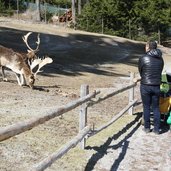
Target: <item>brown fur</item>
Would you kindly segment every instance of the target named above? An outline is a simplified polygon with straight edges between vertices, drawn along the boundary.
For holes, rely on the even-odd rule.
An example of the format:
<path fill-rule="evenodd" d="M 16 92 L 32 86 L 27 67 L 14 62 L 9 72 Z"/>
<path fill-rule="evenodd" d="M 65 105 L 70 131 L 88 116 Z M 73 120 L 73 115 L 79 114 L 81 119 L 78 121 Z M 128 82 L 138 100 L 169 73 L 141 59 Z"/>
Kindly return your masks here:
<path fill-rule="evenodd" d="M 26 61 L 27 57 L 26 55 L 23 55 L 14 51 L 11 49 L 1 46 L 0 47 L 0 66 L 3 66 L 9 68 L 16 73 L 21 75 L 22 74 L 23 74 L 25 79 L 27 80 L 30 87 L 33 87 L 34 81 L 34 76 L 29 66 L 25 61 Z M 23 83 L 24 82 L 20 83 L 23 84 Z M 4 78 L 4 75 L 3 76 Z"/>

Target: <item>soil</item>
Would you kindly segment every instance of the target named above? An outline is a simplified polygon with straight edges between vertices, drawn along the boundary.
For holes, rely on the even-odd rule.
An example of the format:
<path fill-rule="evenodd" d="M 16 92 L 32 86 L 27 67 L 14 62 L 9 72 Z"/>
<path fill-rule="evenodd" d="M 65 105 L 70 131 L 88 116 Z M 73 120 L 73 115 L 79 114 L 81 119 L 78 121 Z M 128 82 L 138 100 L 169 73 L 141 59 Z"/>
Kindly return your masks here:
<path fill-rule="evenodd" d="M 26 86 L 21 88 L 17 83 L 14 73 L 8 70 L 6 71 L 8 82 L 0 81 L 0 89 L 1 93 L 0 100 L 0 116 L 1 120 L 0 125 L 2 127 L 31 118 L 46 114 L 49 110 L 66 104 L 80 97 L 80 87 L 83 83 L 89 85 L 90 92 L 97 90 L 101 90 L 101 95 L 112 89 L 118 89 L 129 83 L 129 72 L 134 72 L 138 75 L 137 66 L 137 60 L 144 52 L 144 43 L 118 37 L 101 34 L 90 33 L 61 27 L 54 25 L 50 25 L 6 18 L 0 18 L 0 44 L 16 51 L 26 53 L 27 49 L 21 37 L 31 30 L 33 33 L 29 38 L 30 45 L 35 48 L 35 42 L 37 37 L 37 33 L 40 33 L 41 42 L 38 54 L 41 58 L 47 55 L 53 59 L 53 63 L 44 67 L 42 72 L 37 75 L 34 89 L 33 90 Z M 139 170 L 161 170 L 170 171 L 171 164 L 169 153 L 171 140 L 169 132 L 167 128 L 161 135 L 157 136 L 151 133 L 147 135 L 142 132 L 140 124 L 142 108 L 140 106 L 135 108 L 134 115 L 124 115 L 114 124 L 94 137 L 91 137 L 87 142 L 86 150 L 80 150 L 79 146 L 71 150 L 65 156 L 58 160 L 50 167 L 46 170 L 53 171 L 71 171 L 92 170 L 101 171 L 128 170 L 132 171 Z M 0 153 L 1 157 L 0 164 L 0 171 L 23 171 L 31 169 L 33 165 L 37 163 L 49 155 L 56 151 L 63 145 L 77 135 L 79 127 L 79 108 L 75 109 L 30 130 L 0 143 Z M 107 122 L 116 114 L 128 104 L 128 92 L 125 92 L 102 102 L 88 109 L 88 123 L 93 126 L 97 127 Z M 166 65 L 171 57 L 171 49 L 160 46 Z M 135 90 L 135 95 L 140 101 L 139 92 L 139 84 Z"/>

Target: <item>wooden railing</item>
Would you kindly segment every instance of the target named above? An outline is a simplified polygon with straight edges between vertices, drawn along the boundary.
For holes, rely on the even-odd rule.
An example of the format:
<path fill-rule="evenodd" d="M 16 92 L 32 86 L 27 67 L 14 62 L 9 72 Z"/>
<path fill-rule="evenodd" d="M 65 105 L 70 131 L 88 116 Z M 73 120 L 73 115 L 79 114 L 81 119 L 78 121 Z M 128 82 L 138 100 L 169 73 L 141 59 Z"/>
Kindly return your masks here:
<path fill-rule="evenodd" d="M 77 107 L 80 106 L 79 126 L 79 131 L 78 135 L 69 142 L 62 147 L 56 152 L 55 152 L 48 157 L 43 160 L 39 163 L 33 166 L 30 170 L 31 171 L 42 171 L 46 169 L 48 167 L 56 160 L 60 158 L 79 143 L 81 148 L 84 149 L 86 144 L 86 139 L 94 135 L 103 130 L 112 124 L 118 119 L 125 113 L 126 113 L 128 110 L 129 114 L 133 114 L 133 108 L 137 101 L 134 97 L 134 88 L 136 85 L 136 83 L 133 83 L 134 74 L 130 72 L 130 84 L 120 89 L 116 90 L 112 90 L 108 93 L 102 96 L 100 96 L 100 91 L 94 91 L 93 93 L 89 93 L 89 86 L 87 85 L 82 85 L 81 88 L 81 93 L 80 98 L 65 105 L 52 110 L 49 110 L 47 114 L 40 117 L 38 117 L 30 119 L 20 122 L 14 124 L 0 129 L 0 141 L 3 141 L 9 138 L 21 133 L 29 130 L 52 119 L 65 113 L 72 110 Z M 91 129 L 91 126 L 88 125 L 87 120 L 87 108 L 105 100 L 116 95 L 125 91 L 129 89 L 129 104 L 117 114 L 108 122 L 100 127 L 96 129 Z M 95 97 L 99 94 L 97 98 Z"/>
<path fill-rule="evenodd" d="M 44 123 L 49 120 L 55 117 L 62 115 L 62 114 L 67 112 L 79 106 L 89 100 L 100 92 L 98 90 L 96 93 L 96 91 L 92 93 L 79 99 L 67 104 L 68 105 L 62 106 L 61 107 L 51 110 L 49 110 L 46 115 L 30 119 L 23 121 L 17 123 L 0 129 L 0 141 L 2 141 L 9 138 L 26 131 L 32 129 L 32 128 Z"/>

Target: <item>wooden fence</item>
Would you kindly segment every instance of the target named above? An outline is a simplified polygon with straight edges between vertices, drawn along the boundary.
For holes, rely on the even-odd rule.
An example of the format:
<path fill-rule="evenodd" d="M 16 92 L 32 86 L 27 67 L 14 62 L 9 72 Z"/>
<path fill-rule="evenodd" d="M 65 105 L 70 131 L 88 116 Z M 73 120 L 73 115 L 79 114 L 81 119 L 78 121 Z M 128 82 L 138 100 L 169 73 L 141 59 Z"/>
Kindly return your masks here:
<path fill-rule="evenodd" d="M 79 122 L 79 132 L 77 136 L 75 137 L 69 142 L 62 147 L 56 152 L 55 152 L 48 157 L 43 160 L 39 163 L 33 166 L 30 170 L 31 171 L 42 171 L 46 169 L 48 167 L 56 160 L 60 158 L 79 143 L 80 143 L 80 147 L 83 149 L 85 148 L 86 140 L 87 138 L 96 134 L 111 125 L 125 113 L 126 113 L 128 110 L 129 114 L 133 114 L 133 107 L 136 103 L 137 101 L 134 97 L 134 88 L 136 85 L 136 83 L 133 83 L 134 73 L 130 73 L 130 84 L 122 88 L 117 90 L 113 90 L 106 94 L 102 96 L 100 96 L 100 91 L 94 91 L 93 93 L 89 93 L 89 86 L 87 85 L 82 85 L 81 88 L 81 96 L 80 98 L 65 105 L 52 110 L 49 110 L 47 114 L 43 116 L 30 119 L 20 122 L 14 124 L 0 129 L 0 141 L 2 141 L 21 133 L 29 130 L 39 125 L 44 123 L 49 120 L 53 118 L 61 115 L 67 112 L 72 110 L 77 107 L 80 106 Z M 94 130 L 92 130 L 90 126 L 87 126 L 87 108 L 107 99 L 114 96 L 115 95 L 123 92 L 127 90 L 129 90 L 129 104 L 117 114 L 108 122 L 100 127 Z M 99 94 L 98 98 L 95 97 Z"/>

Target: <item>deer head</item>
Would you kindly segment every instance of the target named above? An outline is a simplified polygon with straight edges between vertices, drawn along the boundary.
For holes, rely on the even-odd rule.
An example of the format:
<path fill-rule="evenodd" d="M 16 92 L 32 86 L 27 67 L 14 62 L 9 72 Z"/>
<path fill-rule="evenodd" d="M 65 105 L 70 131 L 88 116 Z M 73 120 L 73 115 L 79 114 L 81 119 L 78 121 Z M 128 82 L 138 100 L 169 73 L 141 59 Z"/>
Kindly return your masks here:
<path fill-rule="evenodd" d="M 33 74 L 29 75 L 28 80 L 30 88 L 33 88 L 35 80 L 37 73 L 41 72 L 43 72 L 39 70 L 44 66 L 53 62 L 52 58 L 51 58 L 47 56 L 45 58 L 41 59 L 42 58 L 37 58 L 33 60 L 30 66 L 30 69 L 32 73 Z"/>

